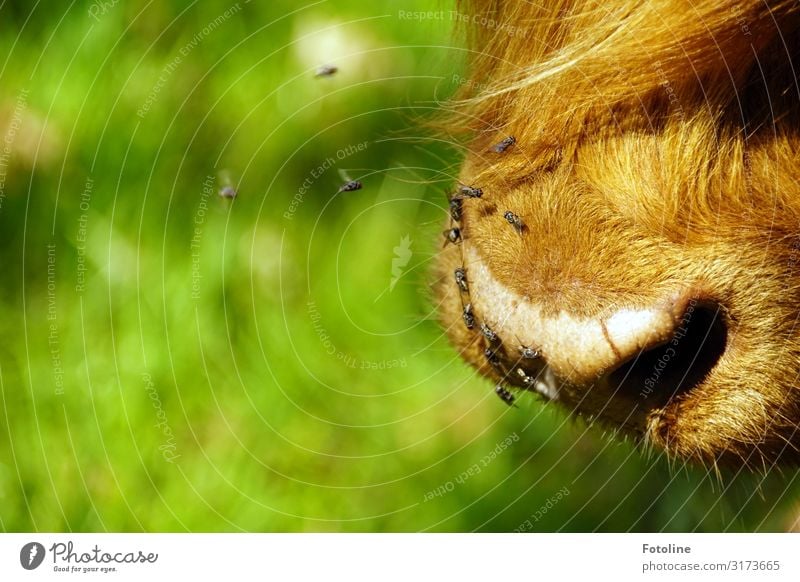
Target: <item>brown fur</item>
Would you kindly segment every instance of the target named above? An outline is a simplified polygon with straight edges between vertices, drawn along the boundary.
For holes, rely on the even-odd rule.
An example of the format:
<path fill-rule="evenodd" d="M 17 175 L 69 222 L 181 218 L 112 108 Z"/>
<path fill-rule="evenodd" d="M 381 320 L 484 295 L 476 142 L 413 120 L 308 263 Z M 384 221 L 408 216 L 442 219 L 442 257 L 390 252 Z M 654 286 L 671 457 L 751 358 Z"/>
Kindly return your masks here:
<path fill-rule="evenodd" d="M 543 316 L 563 314 L 602 321 L 620 309 L 653 306 L 676 292 L 715 306 L 727 329 L 725 350 L 704 378 L 687 390 L 642 402 L 599 388 L 588 378 L 561 375 L 561 402 L 574 411 L 617 425 L 681 458 L 707 462 L 722 461 L 755 466 L 798 461 L 800 445 L 800 327 L 800 90 L 794 71 L 800 72 L 800 8 L 794 1 L 720 0 L 699 3 L 676 0 L 547 1 L 475 0 L 463 8 L 495 24 L 470 28 L 470 79 L 453 105 L 448 125 L 466 128 L 469 152 L 459 181 L 483 188 L 483 198 L 463 200 L 462 244 L 449 245 L 440 255 L 436 286 L 444 325 L 463 356 L 495 381 L 514 384 L 505 374 L 513 367 L 510 348 L 502 371 L 487 362 L 478 324 L 495 320 L 492 307 L 475 313 L 477 323 L 470 331 L 461 320 L 463 303 L 470 300 L 453 284 L 453 268 L 463 265 L 465 248 L 473 248 L 500 284 L 536 306 Z M 513 135 L 518 143 L 503 153 L 490 152 L 491 145 Z M 525 224 L 521 235 L 502 218 L 511 209 Z M 577 353 L 544 354 L 544 358 L 568 360 Z"/>

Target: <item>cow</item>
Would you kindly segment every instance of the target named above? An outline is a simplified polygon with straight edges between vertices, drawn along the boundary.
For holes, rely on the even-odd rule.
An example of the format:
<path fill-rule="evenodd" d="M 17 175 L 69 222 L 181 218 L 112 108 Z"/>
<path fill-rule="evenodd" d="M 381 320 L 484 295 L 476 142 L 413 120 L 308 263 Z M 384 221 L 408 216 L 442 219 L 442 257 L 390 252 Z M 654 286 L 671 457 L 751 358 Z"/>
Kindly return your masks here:
<path fill-rule="evenodd" d="M 521 393 L 534 393 L 593 423 L 613 428 L 680 461 L 753 469 L 795 465 L 800 458 L 800 187 L 800 7 L 795 1 L 579 0 L 473 0 L 460 5 L 469 46 L 465 77 L 449 106 L 443 124 L 467 151 L 453 191 L 433 283 L 442 325 L 459 353 L 491 382 L 504 403 L 512 405 Z"/>

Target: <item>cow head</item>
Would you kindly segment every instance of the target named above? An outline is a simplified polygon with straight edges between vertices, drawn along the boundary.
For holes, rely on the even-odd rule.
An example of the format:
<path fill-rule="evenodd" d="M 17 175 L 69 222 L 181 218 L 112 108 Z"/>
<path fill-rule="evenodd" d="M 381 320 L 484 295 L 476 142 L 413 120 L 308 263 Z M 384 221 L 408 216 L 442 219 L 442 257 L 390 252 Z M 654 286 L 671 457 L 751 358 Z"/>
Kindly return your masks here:
<path fill-rule="evenodd" d="M 515 390 L 534 391 L 584 417 L 619 428 L 682 459 L 759 466 L 800 459 L 800 151 L 798 9 L 796 3 L 722 0 L 710 3 L 571 0 L 545 3 L 485 1 L 472 3 L 470 78 L 453 106 L 450 126 L 469 129 L 468 151 L 446 226 L 450 238 L 438 260 L 436 287 L 444 327 L 464 358 L 493 380 L 508 403 Z"/>

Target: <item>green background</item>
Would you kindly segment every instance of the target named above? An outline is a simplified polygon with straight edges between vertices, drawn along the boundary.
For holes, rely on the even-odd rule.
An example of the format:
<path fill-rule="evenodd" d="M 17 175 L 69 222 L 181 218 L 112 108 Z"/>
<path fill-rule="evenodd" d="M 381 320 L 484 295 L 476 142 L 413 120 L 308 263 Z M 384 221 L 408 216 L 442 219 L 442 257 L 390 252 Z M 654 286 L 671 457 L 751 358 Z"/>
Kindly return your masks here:
<path fill-rule="evenodd" d="M 532 396 L 521 396 L 518 408 L 506 408 L 452 350 L 439 327 L 428 280 L 446 214 L 444 194 L 454 181 L 462 150 L 424 127 L 463 76 L 464 49 L 447 3 L 403 0 L 272 2 L 3 3 L 0 9 L 0 131 L 4 132 L 0 202 L 0 396 L 0 527 L 6 531 L 423 531 L 587 531 L 784 530 L 793 522 L 793 472 L 759 477 L 681 467 L 572 419 Z M 332 78 L 314 79 L 314 67 L 331 61 L 341 68 Z M 336 193 L 345 176 L 362 180 L 360 192 Z M 227 179 L 239 188 L 234 203 L 216 195 Z M 406 12 L 441 9 L 435 17 L 417 21 Z"/>

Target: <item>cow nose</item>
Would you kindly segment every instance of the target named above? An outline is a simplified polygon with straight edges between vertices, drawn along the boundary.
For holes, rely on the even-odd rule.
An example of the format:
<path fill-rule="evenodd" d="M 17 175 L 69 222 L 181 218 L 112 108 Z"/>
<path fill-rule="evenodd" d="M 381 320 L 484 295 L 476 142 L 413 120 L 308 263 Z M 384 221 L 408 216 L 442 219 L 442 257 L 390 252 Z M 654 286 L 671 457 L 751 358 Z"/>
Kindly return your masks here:
<path fill-rule="evenodd" d="M 727 331 L 720 308 L 716 303 L 696 298 L 689 292 L 674 294 L 647 307 L 627 307 L 612 311 L 610 315 L 593 318 L 579 319 L 563 315 L 555 320 L 543 319 L 542 338 L 548 345 L 549 365 L 581 384 L 603 378 L 610 380 L 612 384 L 634 383 L 655 374 L 661 379 L 679 374 L 681 368 L 688 368 L 693 358 L 713 363 L 721 356 L 726 343 Z"/>
<path fill-rule="evenodd" d="M 723 354 L 727 340 L 727 330 L 722 313 L 717 304 L 696 298 L 689 293 L 675 293 L 650 305 L 619 308 L 608 314 L 584 318 L 572 317 L 567 310 L 554 317 L 539 316 L 537 324 L 524 326 L 532 339 L 538 339 L 537 345 L 548 365 L 556 375 L 576 385 L 604 384 L 610 389 L 623 394 L 632 391 L 640 393 L 646 388 L 672 394 L 681 387 L 690 387 L 702 379 Z"/>
<path fill-rule="evenodd" d="M 659 300 L 641 301 L 599 311 L 597 315 L 578 316 L 570 306 L 546 309 L 530 297 L 522 296 L 501 284 L 477 257 L 470 264 L 470 275 L 474 281 L 471 292 L 476 313 L 492 318 L 490 322 L 504 340 L 509 339 L 533 347 L 541 354 L 543 362 L 557 378 L 574 386 L 602 385 L 621 394 L 633 391 L 640 393 L 646 387 L 661 394 L 673 394 L 677 389 L 691 386 L 702 380 L 724 352 L 727 339 L 727 329 L 719 306 L 697 290 L 687 289 L 666 293 Z"/>

